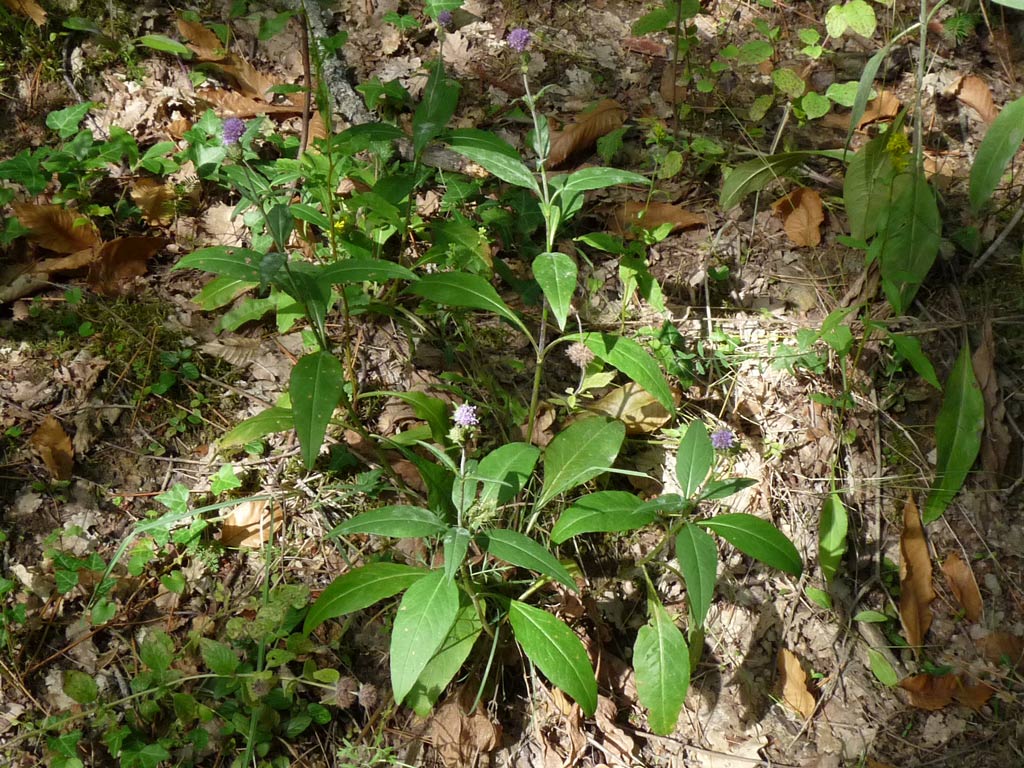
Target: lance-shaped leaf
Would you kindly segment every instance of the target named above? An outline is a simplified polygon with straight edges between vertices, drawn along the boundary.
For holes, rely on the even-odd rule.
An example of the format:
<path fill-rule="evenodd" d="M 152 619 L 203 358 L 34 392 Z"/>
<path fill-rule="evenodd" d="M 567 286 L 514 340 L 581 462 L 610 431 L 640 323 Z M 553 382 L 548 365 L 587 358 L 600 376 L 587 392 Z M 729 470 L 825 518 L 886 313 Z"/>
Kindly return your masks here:
<path fill-rule="evenodd" d="M 564 330 L 577 282 L 578 269 L 574 260 L 565 254 L 558 252 L 540 253 L 534 260 L 532 266 L 534 276 L 550 306 L 560 330 Z"/>
<path fill-rule="evenodd" d="M 429 572 L 424 569 L 393 563 L 380 562 L 369 564 L 338 577 L 324 590 L 310 608 L 304 622 L 303 631 L 307 634 L 327 620 L 363 609 L 378 601 L 394 595 L 406 589 Z"/>
<path fill-rule="evenodd" d="M 551 614 L 513 599 L 510 604 L 509 619 L 516 639 L 526 655 L 554 685 L 573 698 L 587 715 L 593 715 L 597 706 L 597 685 L 595 676 L 583 644 L 567 625 Z"/>
<path fill-rule="evenodd" d="M 528 334 L 527 328 L 515 313 L 501 299 L 491 284 L 478 275 L 459 272 L 445 272 L 425 276 L 409 287 L 408 291 L 441 305 L 489 311 L 494 313 L 507 320 L 518 329 Z"/>
<path fill-rule="evenodd" d="M 343 394 L 344 372 L 340 361 L 328 352 L 321 351 L 303 356 L 292 369 L 289 389 L 295 426 L 299 440 L 304 463 L 307 469 L 311 469 L 314 465 L 324 438 L 329 421 Z"/>
<path fill-rule="evenodd" d="M 541 452 L 537 447 L 526 443 L 510 443 L 498 447 L 481 460 L 474 475 L 482 484 L 478 502 L 482 507 L 495 506 L 507 503 L 517 496 L 529 479 Z"/>
<path fill-rule="evenodd" d="M 676 557 L 684 578 L 691 622 L 694 629 L 699 629 L 703 627 L 713 597 L 717 576 L 718 554 L 717 547 L 712 537 L 696 525 L 686 523 L 680 530 L 675 543 Z"/>
<path fill-rule="evenodd" d="M 699 420 L 694 420 L 689 425 L 679 445 L 676 461 L 676 473 L 682 496 L 687 499 L 693 497 L 704 482 L 714 463 L 714 449 L 704 423 Z"/>
<path fill-rule="evenodd" d="M 406 590 L 395 617 L 390 649 L 390 671 L 395 702 L 401 703 L 412 688 L 430 660 L 441 646 L 455 621 L 459 606 L 459 591 L 457 586 L 447 578 L 443 570 L 437 570 L 420 579 Z"/>
<path fill-rule="evenodd" d="M 445 526 L 434 512 L 428 509 L 411 506 L 394 505 L 379 508 L 362 513 L 338 525 L 330 532 L 328 536 L 346 535 L 357 533 L 366 533 L 396 538 L 412 538 L 433 536 L 444 531 Z"/>
<path fill-rule="evenodd" d="M 578 340 L 584 344 L 599 358 L 621 372 L 653 396 L 667 409 L 674 414 L 676 410 L 673 395 L 656 361 L 636 342 L 627 338 L 605 333 L 585 333 L 569 335 L 563 338 L 567 341 Z"/>
<path fill-rule="evenodd" d="M 979 147 L 970 174 L 970 183 L 969 196 L 972 212 L 977 213 L 990 197 L 1001 179 L 1006 168 L 1017 152 L 1024 138 L 1024 96 L 1004 106 L 998 117 L 993 121 Z"/>
<path fill-rule="evenodd" d="M 541 545 L 527 536 L 508 529 L 494 529 L 477 535 L 477 541 L 481 547 L 498 559 L 514 565 L 534 571 L 557 581 L 573 591 L 577 591 L 576 585 L 568 571 L 557 559 Z"/>
<path fill-rule="evenodd" d="M 443 60 L 439 58 L 430 65 L 431 72 L 420 103 L 413 116 L 413 141 L 415 154 L 419 156 L 430 140 L 440 135 L 455 112 L 461 87 L 457 82 L 448 79 L 444 69 Z"/>
<path fill-rule="evenodd" d="M 648 600 L 649 622 L 638 631 L 634 647 L 633 660 L 639 701 L 649 710 L 648 719 L 652 732 L 664 736 L 669 735 L 674 729 L 686 695 L 690 679 L 690 662 L 685 638 L 656 596 L 651 595 Z"/>
<path fill-rule="evenodd" d="M 847 547 L 848 516 L 847 511 L 838 493 L 832 491 L 826 499 L 823 506 L 819 524 L 819 563 L 823 574 L 828 581 L 832 581 L 838 571 L 839 566 Z"/>
<path fill-rule="evenodd" d="M 792 542 L 773 525 L 765 520 L 746 513 L 727 513 L 699 522 L 699 524 L 714 531 L 749 556 L 794 576 L 799 576 L 802 571 L 802 563 L 798 552 Z"/>
<path fill-rule="evenodd" d="M 546 448 L 544 455 L 544 485 L 535 507 L 538 511 L 558 495 L 607 471 L 615 461 L 625 436 L 625 426 L 619 421 L 597 417 L 577 421 L 557 435 Z"/>
<path fill-rule="evenodd" d="M 551 532 L 551 541 L 559 544 L 574 536 L 592 532 L 623 532 L 643 527 L 653 522 L 656 516 L 656 509 L 639 509 L 643 503 L 635 494 L 622 491 L 600 491 L 588 495 L 578 500 L 562 513 Z"/>
<path fill-rule="evenodd" d="M 446 140 L 452 150 L 477 163 L 489 172 L 500 179 L 516 186 L 527 188 L 539 194 L 540 188 L 535 178 L 513 147 L 492 133 L 477 129 L 463 129 L 450 132 Z"/>
<path fill-rule="evenodd" d="M 454 623 L 442 645 L 430 660 L 420 675 L 406 699 L 406 703 L 421 717 L 427 717 L 438 698 L 461 668 L 472 649 L 483 628 L 480 618 L 469 597 L 460 591 L 460 606 Z"/>

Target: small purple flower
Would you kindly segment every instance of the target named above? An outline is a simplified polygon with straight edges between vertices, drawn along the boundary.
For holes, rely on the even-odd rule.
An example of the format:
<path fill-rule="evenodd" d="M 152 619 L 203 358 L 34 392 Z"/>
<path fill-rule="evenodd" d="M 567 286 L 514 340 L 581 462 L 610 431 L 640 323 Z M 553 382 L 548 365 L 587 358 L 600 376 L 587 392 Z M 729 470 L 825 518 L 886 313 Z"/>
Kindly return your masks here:
<path fill-rule="evenodd" d="M 527 29 L 521 28 L 515 28 L 508 33 L 507 38 L 507 42 L 510 47 L 517 52 L 523 53 L 530 44 L 532 37 L 531 33 Z"/>
<path fill-rule="evenodd" d="M 223 145 L 227 147 L 235 145 L 239 140 L 245 131 L 246 127 L 244 121 L 236 117 L 231 117 L 224 121 L 222 131 L 222 137 Z"/>
<path fill-rule="evenodd" d="M 724 428 L 720 428 L 710 434 L 710 440 L 714 449 L 721 451 L 731 449 L 735 443 L 735 435 L 731 430 Z"/>
<path fill-rule="evenodd" d="M 476 407 L 468 404 L 462 404 L 456 408 L 453 414 L 453 420 L 456 425 L 460 427 L 472 427 L 479 424 L 479 420 L 476 411 Z"/>
<path fill-rule="evenodd" d="M 454 19 L 452 12 L 447 10 L 439 12 L 437 19 L 437 23 L 444 29 L 449 30 L 453 27 Z"/>

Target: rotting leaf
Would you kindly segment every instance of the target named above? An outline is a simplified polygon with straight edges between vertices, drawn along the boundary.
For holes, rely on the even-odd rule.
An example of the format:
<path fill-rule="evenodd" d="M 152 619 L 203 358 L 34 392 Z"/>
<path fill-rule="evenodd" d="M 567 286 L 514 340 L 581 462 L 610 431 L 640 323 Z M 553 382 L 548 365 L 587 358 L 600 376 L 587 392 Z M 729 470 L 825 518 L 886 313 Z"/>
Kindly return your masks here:
<path fill-rule="evenodd" d="M 954 701 L 973 709 L 980 709 L 992 696 L 994 689 L 983 683 L 965 684 L 963 676 L 954 674 L 938 676 L 927 674 L 921 674 L 906 678 L 900 682 L 900 687 L 907 691 L 910 704 L 917 708 L 932 711 L 944 708 Z"/>
<path fill-rule="evenodd" d="M 269 511 L 270 499 L 258 499 L 244 502 L 232 508 L 223 521 L 221 528 L 221 543 L 226 547 L 257 548 L 270 541 L 272 533 L 276 535 L 282 524 L 282 509 L 277 503 Z"/>
<path fill-rule="evenodd" d="M 911 494 L 906 501 L 903 512 L 903 530 L 900 541 L 901 560 L 900 567 L 900 616 L 908 644 L 917 651 L 922 645 L 932 620 L 930 605 L 935 596 L 932 584 L 932 566 L 923 527 L 917 506 Z"/>
<path fill-rule="evenodd" d="M 556 168 L 565 163 L 570 157 L 590 150 L 600 138 L 622 126 L 626 117 L 626 110 L 614 100 L 608 99 L 597 104 L 595 108 L 581 117 L 578 121 L 568 125 L 563 130 L 550 132 L 550 150 L 547 160 L 547 167 Z"/>
<path fill-rule="evenodd" d="M 46 249 L 57 253 L 72 254 L 90 248 L 100 242 L 100 236 L 94 225 L 85 217 L 56 205 L 40 205 L 29 203 L 14 203 L 12 206 L 15 214 L 21 224 L 32 231 L 30 239 Z"/>
<path fill-rule="evenodd" d="M 783 701 L 806 720 L 813 716 L 816 705 L 815 698 L 808 689 L 806 673 L 802 666 L 798 657 L 786 648 L 780 648 L 777 659 L 778 670 Z"/>
<path fill-rule="evenodd" d="M 795 245 L 805 247 L 813 247 L 819 245 L 821 241 L 820 225 L 824 220 L 824 213 L 820 196 L 815 190 L 804 187 L 795 190 L 772 204 L 773 212 L 783 220 L 786 234 Z"/>
<path fill-rule="evenodd" d="M 994 102 L 990 88 L 984 80 L 976 75 L 968 75 L 957 78 L 947 92 L 957 98 L 960 102 L 974 110 L 985 123 L 990 124 L 998 117 L 1000 111 Z"/>
<path fill-rule="evenodd" d="M 611 225 L 614 232 L 628 239 L 636 239 L 635 226 L 644 229 L 655 229 L 665 224 L 671 224 L 670 232 L 708 225 L 708 216 L 695 213 L 675 204 L 655 202 L 645 203 L 637 201 L 627 201 L 613 211 L 611 218 Z"/>
<path fill-rule="evenodd" d="M 70 480 L 73 466 L 73 450 L 71 440 L 57 419 L 52 416 L 47 416 L 30 438 L 30 444 L 40 457 L 53 479 L 63 481 Z"/>
<path fill-rule="evenodd" d="M 972 622 L 979 622 L 982 616 L 983 608 L 982 599 L 978 585 L 972 570 L 962 559 L 958 554 L 954 552 L 948 556 L 942 566 L 942 570 L 949 586 L 955 597 L 963 608 L 966 616 Z"/>
<path fill-rule="evenodd" d="M 672 414 L 660 402 L 644 389 L 633 381 L 610 391 L 600 399 L 586 407 L 590 411 L 603 414 L 623 422 L 629 435 L 650 434 L 662 427 L 672 418 Z"/>

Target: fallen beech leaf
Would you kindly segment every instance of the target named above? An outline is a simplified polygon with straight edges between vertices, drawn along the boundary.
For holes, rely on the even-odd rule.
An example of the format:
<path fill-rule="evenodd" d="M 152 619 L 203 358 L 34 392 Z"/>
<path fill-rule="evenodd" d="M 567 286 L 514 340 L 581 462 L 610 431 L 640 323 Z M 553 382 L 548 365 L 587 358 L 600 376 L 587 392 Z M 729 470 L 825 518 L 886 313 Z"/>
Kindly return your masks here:
<path fill-rule="evenodd" d="M 33 267 L 33 271 L 39 274 L 51 274 L 57 272 L 67 272 L 79 270 L 92 264 L 96 260 L 101 243 L 97 244 L 76 252 L 68 256 L 43 260 Z"/>
<path fill-rule="evenodd" d="M 29 238 L 44 248 L 59 253 L 71 254 L 89 248 L 100 241 L 100 236 L 92 222 L 85 217 L 57 205 L 38 205 L 30 203 L 14 203 L 12 207 L 21 224 L 33 232 Z"/>
<path fill-rule="evenodd" d="M 636 744 L 630 735 L 616 723 L 618 709 L 615 703 L 611 698 L 604 696 L 599 696 L 597 709 L 595 713 L 595 722 L 602 736 L 603 747 L 606 754 L 610 753 L 616 764 L 627 765 L 633 763 L 635 756 Z"/>
<path fill-rule="evenodd" d="M 180 117 L 171 121 L 165 128 L 168 135 L 174 140 L 179 141 L 183 139 L 186 132 L 190 130 L 192 126 L 191 121 L 184 117 Z"/>
<path fill-rule="evenodd" d="M 646 229 L 655 229 L 664 224 L 672 224 L 671 232 L 701 226 L 705 226 L 709 223 L 706 216 L 689 211 L 675 204 L 652 202 L 647 204 L 637 201 L 626 201 L 614 211 L 611 224 L 614 231 L 621 236 L 633 240 L 636 236 L 634 226 Z"/>
<path fill-rule="evenodd" d="M 994 689 L 983 683 L 965 685 L 962 676 L 958 675 L 935 676 L 926 674 L 922 674 L 906 678 L 900 682 L 900 687 L 907 691 L 911 705 L 920 709 L 937 710 L 946 707 L 955 700 L 962 705 L 974 709 L 980 709 L 994 693 Z"/>
<path fill-rule="evenodd" d="M 275 535 L 280 530 L 282 522 L 282 511 L 279 505 L 275 503 L 270 512 L 267 508 L 271 502 L 266 499 L 244 502 L 232 508 L 221 524 L 221 542 L 224 546 L 258 548 L 270 540 L 272 531 Z"/>
<path fill-rule="evenodd" d="M 3 4 L 13 12 L 21 14 L 31 19 L 37 26 L 41 27 L 45 25 L 47 18 L 47 12 L 34 0 L 2 0 Z"/>
<path fill-rule="evenodd" d="M 175 21 L 179 32 L 188 42 L 188 46 L 197 56 L 201 61 L 214 62 L 224 59 L 229 53 L 215 33 L 201 24 L 180 18 Z"/>
<path fill-rule="evenodd" d="M 578 121 L 566 126 L 562 131 L 551 131 L 550 140 L 550 151 L 547 162 L 548 168 L 555 168 L 563 164 L 572 156 L 590 150 L 598 139 L 622 126 L 625 120 L 626 112 L 616 101 L 608 99 L 601 102 L 592 110 L 581 117 Z"/>
<path fill-rule="evenodd" d="M 948 92 L 955 96 L 958 100 L 975 111 L 985 123 L 992 123 L 1001 111 L 995 104 L 989 87 L 983 79 L 975 75 L 960 76 L 952 85 Z"/>
<path fill-rule="evenodd" d="M 901 560 L 900 567 L 901 590 L 900 599 L 900 617 L 909 646 L 917 650 L 921 647 L 932 620 L 930 605 L 935 596 L 932 584 L 932 567 L 920 515 L 913 496 L 909 496 L 903 510 L 903 530 L 900 541 Z"/>
<path fill-rule="evenodd" d="M 773 203 L 772 207 L 776 215 L 783 220 L 786 234 L 793 243 L 798 246 L 813 247 L 819 245 L 821 241 L 820 225 L 824 220 L 824 213 L 820 196 L 815 190 L 807 188 L 799 188 Z"/>
<path fill-rule="evenodd" d="M 132 199 L 140 209 L 145 220 L 151 225 L 160 226 L 169 224 L 174 214 L 174 203 L 177 197 L 173 184 L 160 182 L 150 178 L 140 178 L 130 187 L 130 195 Z"/>
<path fill-rule="evenodd" d="M 980 621 L 983 609 L 982 598 L 973 571 L 960 557 L 957 553 L 951 553 L 941 567 L 949 586 L 955 597 L 963 608 L 968 619 L 973 622 Z"/>
<path fill-rule="evenodd" d="M 292 116 L 302 114 L 302 107 L 292 104 L 279 105 L 271 104 L 256 99 L 238 92 L 215 88 L 208 88 L 196 93 L 197 99 L 219 108 L 224 115 L 242 118 L 248 118 L 259 115 L 270 114 L 278 114 Z"/>
<path fill-rule="evenodd" d="M 1002 631 L 995 631 L 981 641 L 981 648 L 986 658 L 990 661 L 997 664 L 1007 664 L 1019 670 L 1024 670 L 1024 638 Z"/>
<path fill-rule="evenodd" d="M 466 693 L 473 686 L 468 686 L 456 695 L 450 696 L 430 717 L 426 730 L 426 737 L 437 751 L 445 765 L 455 768 L 474 764 L 483 753 L 488 753 L 496 749 L 500 743 L 501 728 L 491 721 L 485 708 L 478 706 L 469 713 L 465 711 L 472 705 L 473 692 Z"/>
<path fill-rule="evenodd" d="M 806 720 L 813 716 L 816 705 L 815 698 L 808 689 L 807 682 L 807 676 L 797 656 L 785 648 L 780 648 L 777 658 L 777 662 L 783 701 Z"/>
<path fill-rule="evenodd" d="M 30 444 L 40 457 L 53 479 L 65 481 L 70 480 L 73 466 L 73 450 L 71 440 L 57 419 L 52 416 L 47 416 L 30 438 Z"/>
<path fill-rule="evenodd" d="M 633 381 L 612 390 L 595 402 L 587 406 L 587 410 L 608 416 L 622 421 L 626 426 L 627 434 L 634 435 L 654 433 L 671 419 L 672 415 L 658 400 Z"/>
<path fill-rule="evenodd" d="M 876 98 L 869 102 L 857 126 L 858 130 L 877 121 L 891 119 L 897 115 L 901 106 L 900 101 L 893 92 L 883 89 Z"/>
<path fill-rule="evenodd" d="M 167 239 L 159 237 L 138 236 L 121 238 L 103 244 L 95 261 L 90 265 L 88 281 L 95 290 L 104 295 L 119 295 L 123 293 L 127 283 L 134 278 L 143 276 L 147 273 L 148 260 L 166 244 Z"/>

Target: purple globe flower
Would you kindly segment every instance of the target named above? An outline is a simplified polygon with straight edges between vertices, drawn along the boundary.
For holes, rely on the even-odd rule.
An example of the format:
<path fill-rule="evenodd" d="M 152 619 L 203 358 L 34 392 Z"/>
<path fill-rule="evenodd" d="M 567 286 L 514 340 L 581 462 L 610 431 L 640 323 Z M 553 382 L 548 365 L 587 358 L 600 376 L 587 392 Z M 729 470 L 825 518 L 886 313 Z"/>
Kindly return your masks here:
<path fill-rule="evenodd" d="M 244 121 L 236 117 L 231 117 L 224 121 L 222 131 L 222 141 L 224 146 L 229 147 L 234 145 L 238 142 L 245 131 L 246 127 Z"/>
<path fill-rule="evenodd" d="M 720 428 L 710 434 L 710 440 L 714 449 L 719 450 L 727 450 L 733 447 L 735 442 L 735 435 L 731 430 L 724 428 Z"/>
<path fill-rule="evenodd" d="M 509 46 L 514 50 L 520 53 L 524 52 L 531 42 L 532 36 L 528 30 L 523 28 L 515 28 L 509 32 L 506 39 Z"/>
<path fill-rule="evenodd" d="M 453 414 L 453 422 L 460 427 L 471 427 L 479 424 L 479 420 L 476 411 L 476 407 L 468 404 L 462 404 L 456 408 Z"/>
<path fill-rule="evenodd" d="M 437 21 L 440 26 L 446 29 L 451 29 L 454 22 L 454 18 L 452 12 L 445 9 L 438 14 Z"/>

